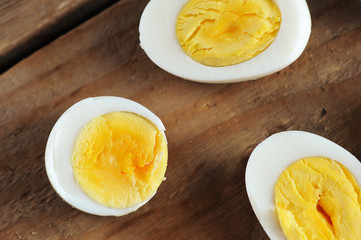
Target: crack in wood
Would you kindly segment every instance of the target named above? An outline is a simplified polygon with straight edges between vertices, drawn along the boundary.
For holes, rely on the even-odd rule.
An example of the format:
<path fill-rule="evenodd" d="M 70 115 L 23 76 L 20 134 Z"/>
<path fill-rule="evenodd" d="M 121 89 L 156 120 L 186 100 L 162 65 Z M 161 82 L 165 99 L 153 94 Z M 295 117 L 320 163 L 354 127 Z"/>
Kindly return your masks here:
<path fill-rule="evenodd" d="M 82 0 L 67 5 L 63 2 L 57 3 L 53 1 L 35 0 L 37 1 L 29 1 L 26 5 L 19 1 L 11 1 L 0 4 L 0 25 L 6 36 L 0 37 L 0 74 L 6 71 L 19 62 L 66 33 L 70 31 L 121 0 L 96 1 Z M 38 16 L 32 16 L 32 8 L 38 8 L 40 12 Z M 24 21 L 24 18 L 28 18 L 28 21 Z"/>

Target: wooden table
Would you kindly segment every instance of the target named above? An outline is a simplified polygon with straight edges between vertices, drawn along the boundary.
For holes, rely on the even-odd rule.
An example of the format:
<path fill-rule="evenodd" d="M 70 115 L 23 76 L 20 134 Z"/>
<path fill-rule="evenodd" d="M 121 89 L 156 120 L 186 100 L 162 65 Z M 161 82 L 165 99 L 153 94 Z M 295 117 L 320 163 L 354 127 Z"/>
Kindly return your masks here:
<path fill-rule="evenodd" d="M 306 49 L 299 59 L 290 66 L 274 74 L 255 81 L 231 84 L 204 84 L 187 81 L 168 74 L 151 62 L 139 45 L 138 25 L 141 14 L 148 0 L 120 0 L 116 1 L 64 0 L 1 0 L 0 5 L 0 69 L 0 83 L 0 239 L 242 239 L 253 240 L 268 239 L 252 210 L 245 189 L 245 167 L 250 154 L 254 147 L 269 135 L 284 130 L 296 129 L 312 132 L 328 138 L 342 146 L 361 160 L 361 2 L 357 0 L 308 0 L 313 22 L 311 38 Z M 167 179 L 160 187 L 155 197 L 146 205 L 136 212 L 124 217 L 98 217 L 78 211 L 63 201 L 51 187 L 44 168 L 44 152 L 47 139 L 52 127 L 61 114 L 74 103 L 88 96 L 113 95 L 132 99 L 146 106 L 161 118 L 167 129 L 166 133 L 169 144 L 169 164 L 166 175 Z"/>

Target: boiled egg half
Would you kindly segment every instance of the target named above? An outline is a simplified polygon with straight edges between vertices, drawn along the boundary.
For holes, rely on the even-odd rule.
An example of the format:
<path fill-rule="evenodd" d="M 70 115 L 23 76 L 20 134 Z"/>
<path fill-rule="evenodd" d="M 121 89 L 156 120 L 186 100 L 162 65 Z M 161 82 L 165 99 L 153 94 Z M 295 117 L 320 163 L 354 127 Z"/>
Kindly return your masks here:
<path fill-rule="evenodd" d="M 72 206 L 87 213 L 104 216 L 110 215 L 117 216 L 125 215 L 138 209 L 153 197 L 164 178 L 167 162 L 167 143 L 164 132 L 165 128 L 160 119 L 148 109 L 133 101 L 119 97 L 102 96 L 102 97 L 87 98 L 73 105 L 58 119 L 49 136 L 46 147 L 45 156 L 46 171 L 51 184 L 60 197 Z"/>
<path fill-rule="evenodd" d="M 328 139 L 311 133 L 300 131 L 287 131 L 274 134 L 263 141 L 254 149 L 247 164 L 245 176 L 247 193 L 254 212 L 266 233 L 272 240 L 293 239 L 312 239 L 359 239 L 361 232 L 361 219 L 360 214 L 361 194 L 360 190 L 361 180 L 361 164 L 359 160 L 346 150 Z M 312 199 L 313 197 L 317 198 L 310 211 L 302 209 L 298 203 L 308 204 L 307 199 Z M 276 200 L 279 193 L 284 201 L 280 211 L 276 211 Z M 311 226 L 313 213 L 321 227 Z M 342 231 L 355 236 L 350 238 L 339 238 Z M 355 219 L 349 225 L 342 220 L 352 217 Z M 301 217 L 292 215 L 303 211 L 308 214 Z M 292 230 L 286 237 L 284 229 Z M 280 179 L 282 191 L 277 190 Z M 309 231 L 312 227 L 316 227 L 316 232 Z M 355 198 L 349 202 L 351 195 Z M 293 212 L 287 208 L 295 208 Z M 282 224 L 280 219 L 286 219 Z M 286 178 L 291 179 L 288 183 Z M 339 177 L 336 173 L 340 173 Z"/>
<path fill-rule="evenodd" d="M 179 13 L 190 0 L 151 0 L 146 7 L 141 17 L 139 27 L 140 37 L 140 45 L 152 61 L 161 68 L 170 73 L 182 78 L 194 81 L 210 83 L 219 83 L 236 82 L 257 79 L 276 72 L 286 67 L 297 59 L 306 47 L 311 31 L 311 19 L 307 4 L 305 0 L 272 0 L 278 7 L 281 14 L 281 21 L 279 29 L 273 42 L 264 50 L 247 60 L 238 64 L 223 66 L 212 66 L 200 63 L 194 60 L 184 52 L 177 37 L 176 29 Z M 229 1 L 209 1 L 210 4 L 215 3 L 210 9 L 203 9 L 208 12 L 217 12 L 217 4 Z M 245 27 L 249 19 L 247 19 L 240 23 L 235 23 L 240 30 Z M 207 19 L 201 23 L 205 25 L 212 21 L 218 21 L 218 19 Z M 233 30 L 233 22 L 226 24 L 226 28 Z M 257 12 L 256 5 L 252 3 L 249 8 Z M 254 18 L 256 14 L 252 13 L 246 13 L 247 17 Z M 191 13 L 185 15 L 190 17 L 204 13 L 200 12 L 195 14 Z M 220 18 L 230 18 L 225 14 L 220 12 Z M 248 1 L 238 0 L 240 6 Z M 257 33 L 256 25 L 250 27 Z M 210 33 L 218 31 L 211 28 L 208 32 Z M 254 33 L 250 34 L 247 31 L 246 34 L 254 37 Z M 203 28 L 201 25 L 194 33 Z M 237 41 L 232 40 L 230 44 L 235 44 Z M 217 25 L 222 27 L 222 22 Z M 234 10 L 227 12 L 234 13 Z M 198 45 L 195 42 L 193 46 Z M 260 0 L 261 3 L 266 1 Z"/>

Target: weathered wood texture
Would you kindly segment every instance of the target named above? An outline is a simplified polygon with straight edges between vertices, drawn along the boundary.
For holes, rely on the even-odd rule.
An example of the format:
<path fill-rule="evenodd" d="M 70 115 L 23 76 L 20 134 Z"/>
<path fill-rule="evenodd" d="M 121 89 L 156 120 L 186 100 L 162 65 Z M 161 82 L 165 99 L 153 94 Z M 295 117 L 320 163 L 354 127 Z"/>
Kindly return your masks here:
<path fill-rule="evenodd" d="M 97 1 L 85 0 L 19 0 L 0 0 L 0 27 L 1 31 L 0 38 L 0 73 L 15 63 L 44 45 L 53 40 L 66 31 L 79 24 L 105 8 L 118 1 L 116 0 Z"/>
<path fill-rule="evenodd" d="M 138 29 L 139 18 L 148 0 L 123 0 L 25 59 L 0 76 L 0 239 L 228 239 L 242 239 L 253 240 L 268 239 L 253 213 L 246 194 L 244 178 L 245 167 L 249 156 L 254 147 L 270 134 L 283 130 L 294 129 L 309 131 L 329 138 L 347 149 L 361 160 L 361 2 L 353 0 L 308 0 L 313 22 L 311 38 L 306 50 L 296 62 L 282 71 L 259 80 L 233 84 L 201 84 L 183 80 L 166 73 L 151 62 L 139 46 Z M 83 213 L 66 204 L 53 190 L 47 178 L 44 167 L 44 150 L 48 135 L 57 118 L 71 105 L 84 98 L 99 95 L 114 95 L 129 98 L 146 106 L 161 118 L 167 129 L 166 133 L 169 143 L 169 164 L 165 181 L 154 198 L 138 211 L 124 217 L 100 217 Z"/>

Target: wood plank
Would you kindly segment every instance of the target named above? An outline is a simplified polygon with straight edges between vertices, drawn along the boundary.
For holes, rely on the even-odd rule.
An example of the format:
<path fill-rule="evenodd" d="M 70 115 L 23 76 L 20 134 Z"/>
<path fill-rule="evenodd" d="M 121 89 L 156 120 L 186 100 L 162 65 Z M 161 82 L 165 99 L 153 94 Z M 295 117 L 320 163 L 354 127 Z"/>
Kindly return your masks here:
<path fill-rule="evenodd" d="M 0 3 L 0 27 L 1 31 L 0 40 L 0 73 L 13 65 L 30 54 L 86 20 L 117 1 L 117 0 L 98 1 L 84 0 L 64 0 L 60 1 L 52 0 L 30 0 L 26 1 L 20 0 L 2 0 Z"/>
<path fill-rule="evenodd" d="M 253 240 L 268 239 L 257 220 L 248 201 L 244 183 L 244 174 L 247 161 L 252 149 L 265 138 L 275 132 L 291 129 L 306 130 L 326 137 L 340 144 L 361 160 L 361 71 L 361 37 L 360 2 L 351 0 L 308 0 L 313 22 L 311 38 L 306 50 L 298 60 L 289 67 L 273 75 L 254 81 L 231 84 L 201 84 L 183 80 L 166 73 L 151 62 L 139 46 L 138 24 L 141 13 L 148 0 L 123 0 L 30 56 L 0 76 L 0 194 L 0 239 L 65 239 L 246 239 Z M 57 118 L 70 106 L 83 98 L 101 95 L 114 95 L 129 98 L 146 106 L 160 117 L 167 129 L 166 133 L 169 144 L 169 164 L 165 181 L 154 198 L 147 204 L 136 212 L 124 217 L 102 217 L 86 214 L 70 207 L 54 191 L 48 181 L 44 167 L 44 150 L 48 135 Z"/>

